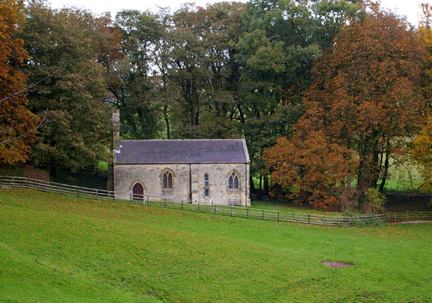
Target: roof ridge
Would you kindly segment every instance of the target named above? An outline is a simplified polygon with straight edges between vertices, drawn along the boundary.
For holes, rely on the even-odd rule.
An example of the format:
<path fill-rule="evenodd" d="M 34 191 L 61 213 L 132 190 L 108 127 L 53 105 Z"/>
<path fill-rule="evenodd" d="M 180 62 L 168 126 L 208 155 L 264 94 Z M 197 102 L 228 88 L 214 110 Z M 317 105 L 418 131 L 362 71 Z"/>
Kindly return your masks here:
<path fill-rule="evenodd" d="M 187 163 L 249 163 L 246 145 L 244 139 L 160 139 L 154 140 L 126 140 L 120 141 L 120 150 L 117 156 L 117 163 Z"/>

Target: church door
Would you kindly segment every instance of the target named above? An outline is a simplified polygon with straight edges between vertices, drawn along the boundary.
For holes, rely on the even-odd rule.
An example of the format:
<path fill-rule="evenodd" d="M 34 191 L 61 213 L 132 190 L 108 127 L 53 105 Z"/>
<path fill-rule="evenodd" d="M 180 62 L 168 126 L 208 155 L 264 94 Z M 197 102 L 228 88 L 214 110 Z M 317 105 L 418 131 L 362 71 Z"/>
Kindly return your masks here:
<path fill-rule="evenodd" d="M 137 183 L 133 186 L 133 200 L 136 201 L 143 201 L 144 199 L 144 189 L 142 185 L 143 184 Z"/>

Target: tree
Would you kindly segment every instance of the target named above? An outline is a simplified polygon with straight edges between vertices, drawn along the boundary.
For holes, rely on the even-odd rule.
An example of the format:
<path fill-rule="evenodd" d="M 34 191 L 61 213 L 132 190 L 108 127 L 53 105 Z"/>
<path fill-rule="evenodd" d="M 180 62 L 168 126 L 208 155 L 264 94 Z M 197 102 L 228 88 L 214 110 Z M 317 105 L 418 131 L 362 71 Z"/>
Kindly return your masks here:
<path fill-rule="evenodd" d="M 286 136 L 291 137 L 293 133 L 293 126 L 304 113 L 301 102 L 302 96 L 309 86 L 311 81 L 310 72 L 316 61 L 320 58 L 322 51 L 326 50 L 344 22 L 359 12 L 359 5 L 351 1 L 272 1 L 254 0 L 247 3 L 243 19 L 245 24 L 245 33 L 237 44 L 238 53 L 236 58 L 242 67 L 238 88 L 239 112 L 242 128 L 246 137 L 252 161 L 251 168 L 251 175 L 261 174 L 264 164 L 261 159 L 264 148 L 274 145 L 280 136 Z M 267 188 L 266 175 L 264 175 L 264 188 Z"/>
<path fill-rule="evenodd" d="M 157 137 L 161 129 L 161 114 L 160 105 L 154 99 L 152 95 L 152 91 L 155 85 L 152 81 L 153 65 L 155 61 L 153 54 L 153 50 L 157 42 L 161 37 L 163 30 L 157 19 L 151 14 L 147 12 L 141 12 L 134 10 L 126 10 L 117 14 L 116 19 L 116 25 L 120 28 L 123 38 L 121 52 L 123 56 L 123 60 L 119 61 L 110 72 L 111 83 L 110 84 L 110 90 L 114 96 L 116 105 L 121 110 L 122 136 L 127 138 L 142 139 L 153 139 Z"/>
<path fill-rule="evenodd" d="M 27 78 L 22 69 L 22 67 L 29 56 L 23 47 L 23 40 L 18 36 L 23 28 L 24 20 L 23 7 L 21 2 L 10 0 L 0 2 L 0 163 L 13 164 L 28 161 L 31 147 L 38 139 L 35 131 L 39 122 L 39 118 L 29 111 L 27 107 L 28 103 L 25 92 L 27 87 Z"/>
<path fill-rule="evenodd" d="M 426 64 L 424 74 L 424 81 L 422 87 L 423 94 L 427 103 L 427 109 L 426 122 L 418 136 L 414 140 L 410 151 L 411 159 L 421 168 L 422 182 L 421 187 L 422 191 L 431 192 L 432 190 L 432 118 L 430 115 L 432 95 L 432 6 L 428 4 L 422 4 L 423 14 L 419 27 L 419 33 L 427 49 Z"/>
<path fill-rule="evenodd" d="M 234 115 L 236 114 L 235 85 L 239 68 L 235 61 L 235 44 L 238 40 L 242 32 L 241 13 L 243 9 L 243 5 L 239 3 L 217 3 L 206 8 L 190 6 L 185 6 L 174 14 L 167 25 L 164 46 L 170 51 L 164 52 L 159 65 L 164 82 L 176 87 L 179 92 L 171 106 L 171 119 L 173 126 L 173 133 L 177 137 L 201 138 L 199 137 L 215 138 L 238 137 Z"/>
<path fill-rule="evenodd" d="M 422 12 L 423 12 L 421 20 L 420 19 L 419 30 L 420 36 L 424 43 L 426 47 L 427 51 L 427 56 L 425 64 L 426 64 L 425 69 L 424 75 L 423 92 L 425 97 L 428 102 L 428 108 L 432 107 L 430 103 L 432 99 L 432 5 L 426 4 L 422 4 Z"/>
<path fill-rule="evenodd" d="M 27 26 L 22 35 L 25 42 L 25 46 L 30 56 L 26 71 L 31 82 L 45 79 L 41 84 L 32 88 L 28 95 L 31 109 L 36 113 L 40 113 L 49 108 L 47 115 L 47 123 L 40 128 L 40 141 L 33 147 L 32 160 L 35 164 L 49 168 L 53 174 L 60 168 L 66 169 L 74 172 L 95 164 L 99 160 L 106 158 L 109 135 L 109 109 L 103 101 L 107 96 L 103 56 L 97 53 L 101 48 L 100 30 L 106 20 L 98 20 L 88 12 L 72 9 L 65 9 L 58 11 L 49 9 L 44 3 L 32 2 L 26 8 Z M 104 35 L 110 31 L 103 31 Z"/>
<path fill-rule="evenodd" d="M 423 99 L 419 91 L 424 55 L 424 50 L 415 31 L 406 22 L 389 13 L 382 11 L 377 5 L 371 4 L 369 12 L 360 15 L 342 28 L 340 34 L 333 40 L 333 46 L 326 51 L 323 57 L 315 66 L 312 72 L 314 81 L 302 101 L 306 111 L 296 127 L 296 135 L 312 141 L 308 133 L 322 132 L 328 143 L 338 145 L 342 152 L 348 151 L 356 153 L 357 194 L 353 205 L 357 204 L 358 200 L 366 189 L 375 188 L 380 175 L 385 182 L 388 166 L 388 160 L 395 148 L 408 137 L 412 137 L 418 130 L 424 103 Z M 321 163 L 324 168 L 327 164 L 338 157 L 328 157 Z M 347 174 L 345 182 L 339 184 L 351 186 L 352 178 Z M 293 153 L 303 154 L 307 152 L 295 146 Z M 338 159 L 347 158 L 343 153 Z M 312 144 L 304 143 L 311 148 Z"/>
<path fill-rule="evenodd" d="M 297 136 L 290 140 L 285 137 L 281 137 L 273 147 L 264 151 L 264 157 L 266 160 L 266 165 L 271 173 L 272 187 L 272 195 L 276 194 L 275 189 L 279 187 L 284 188 L 287 197 L 299 203 L 308 203 L 318 209 L 340 209 L 340 198 L 349 194 L 345 186 L 340 186 L 346 183 L 347 176 L 353 178 L 355 170 L 354 154 L 344 147 L 331 142 L 322 131 L 314 131 L 302 136 Z"/>

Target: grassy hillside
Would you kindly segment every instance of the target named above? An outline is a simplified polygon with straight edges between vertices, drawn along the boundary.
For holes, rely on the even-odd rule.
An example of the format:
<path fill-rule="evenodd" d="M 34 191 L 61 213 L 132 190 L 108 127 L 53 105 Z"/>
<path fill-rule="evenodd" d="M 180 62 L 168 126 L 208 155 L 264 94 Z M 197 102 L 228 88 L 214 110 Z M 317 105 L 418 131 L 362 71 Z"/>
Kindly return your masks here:
<path fill-rule="evenodd" d="M 344 228 L 307 226 L 227 217 L 138 206 L 81 200 L 32 191 L 0 189 L 0 302 L 310 302 L 432 302 L 432 224 L 404 225 L 369 228 Z M 355 266 L 343 269 L 331 269 L 320 264 L 324 260 L 352 262 Z"/>

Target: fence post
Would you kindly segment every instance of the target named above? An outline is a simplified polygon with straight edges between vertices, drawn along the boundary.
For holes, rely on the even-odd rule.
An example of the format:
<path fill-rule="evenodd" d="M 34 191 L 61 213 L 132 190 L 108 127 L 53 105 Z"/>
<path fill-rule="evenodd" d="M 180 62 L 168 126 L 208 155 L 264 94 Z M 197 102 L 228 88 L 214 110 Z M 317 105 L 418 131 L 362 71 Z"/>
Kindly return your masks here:
<path fill-rule="evenodd" d="M 214 205 L 213 209 L 214 207 L 214 214 L 218 213 L 217 212 L 217 209 Z"/>
<path fill-rule="evenodd" d="M 184 207 L 184 203 L 182 199 L 181 204 L 181 208 L 183 211 Z"/>
<path fill-rule="evenodd" d="M 310 224 L 310 214 L 308 214 L 308 224 Z"/>
<path fill-rule="evenodd" d="M 277 221 L 281 220 L 280 219 L 280 213 L 278 210 L 277 215 Z"/>
<path fill-rule="evenodd" d="M 167 204 L 165 200 L 164 202 L 164 208 L 168 207 L 167 206 Z"/>
<path fill-rule="evenodd" d="M 262 211 L 262 220 L 264 220 L 264 208 Z"/>
<path fill-rule="evenodd" d="M 77 188 L 77 197 L 78 199 L 80 195 L 79 188 Z"/>
<path fill-rule="evenodd" d="M 232 205 L 230 208 L 230 215 L 232 218 Z"/>
<path fill-rule="evenodd" d="M 246 218 L 249 218 L 249 210 L 250 209 L 246 208 Z"/>
<path fill-rule="evenodd" d="M 408 210 L 406 210 L 405 215 L 405 221 L 409 221 L 409 214 Z"/>
<path fill-rule="evenodd" d="M 292 215 L 292 222 L 295 222 L 295 212 L 293 212 Z"/>
<path fill-rule="evenodd" d="M 12 188 L 16 187 L 15 186 L 15 177 L 12 177 Z"/>
<path fill-rule="evenodd" d="M 198 206 L 197 207 L 199 213 L 200 211 L 200 203 L 198 201 Z"/>
<path fill-rule="evenodd" d="M 324 226 L 326 226 L 326 218 L 325 215 L 323 221 L 324 219 Z"/>

